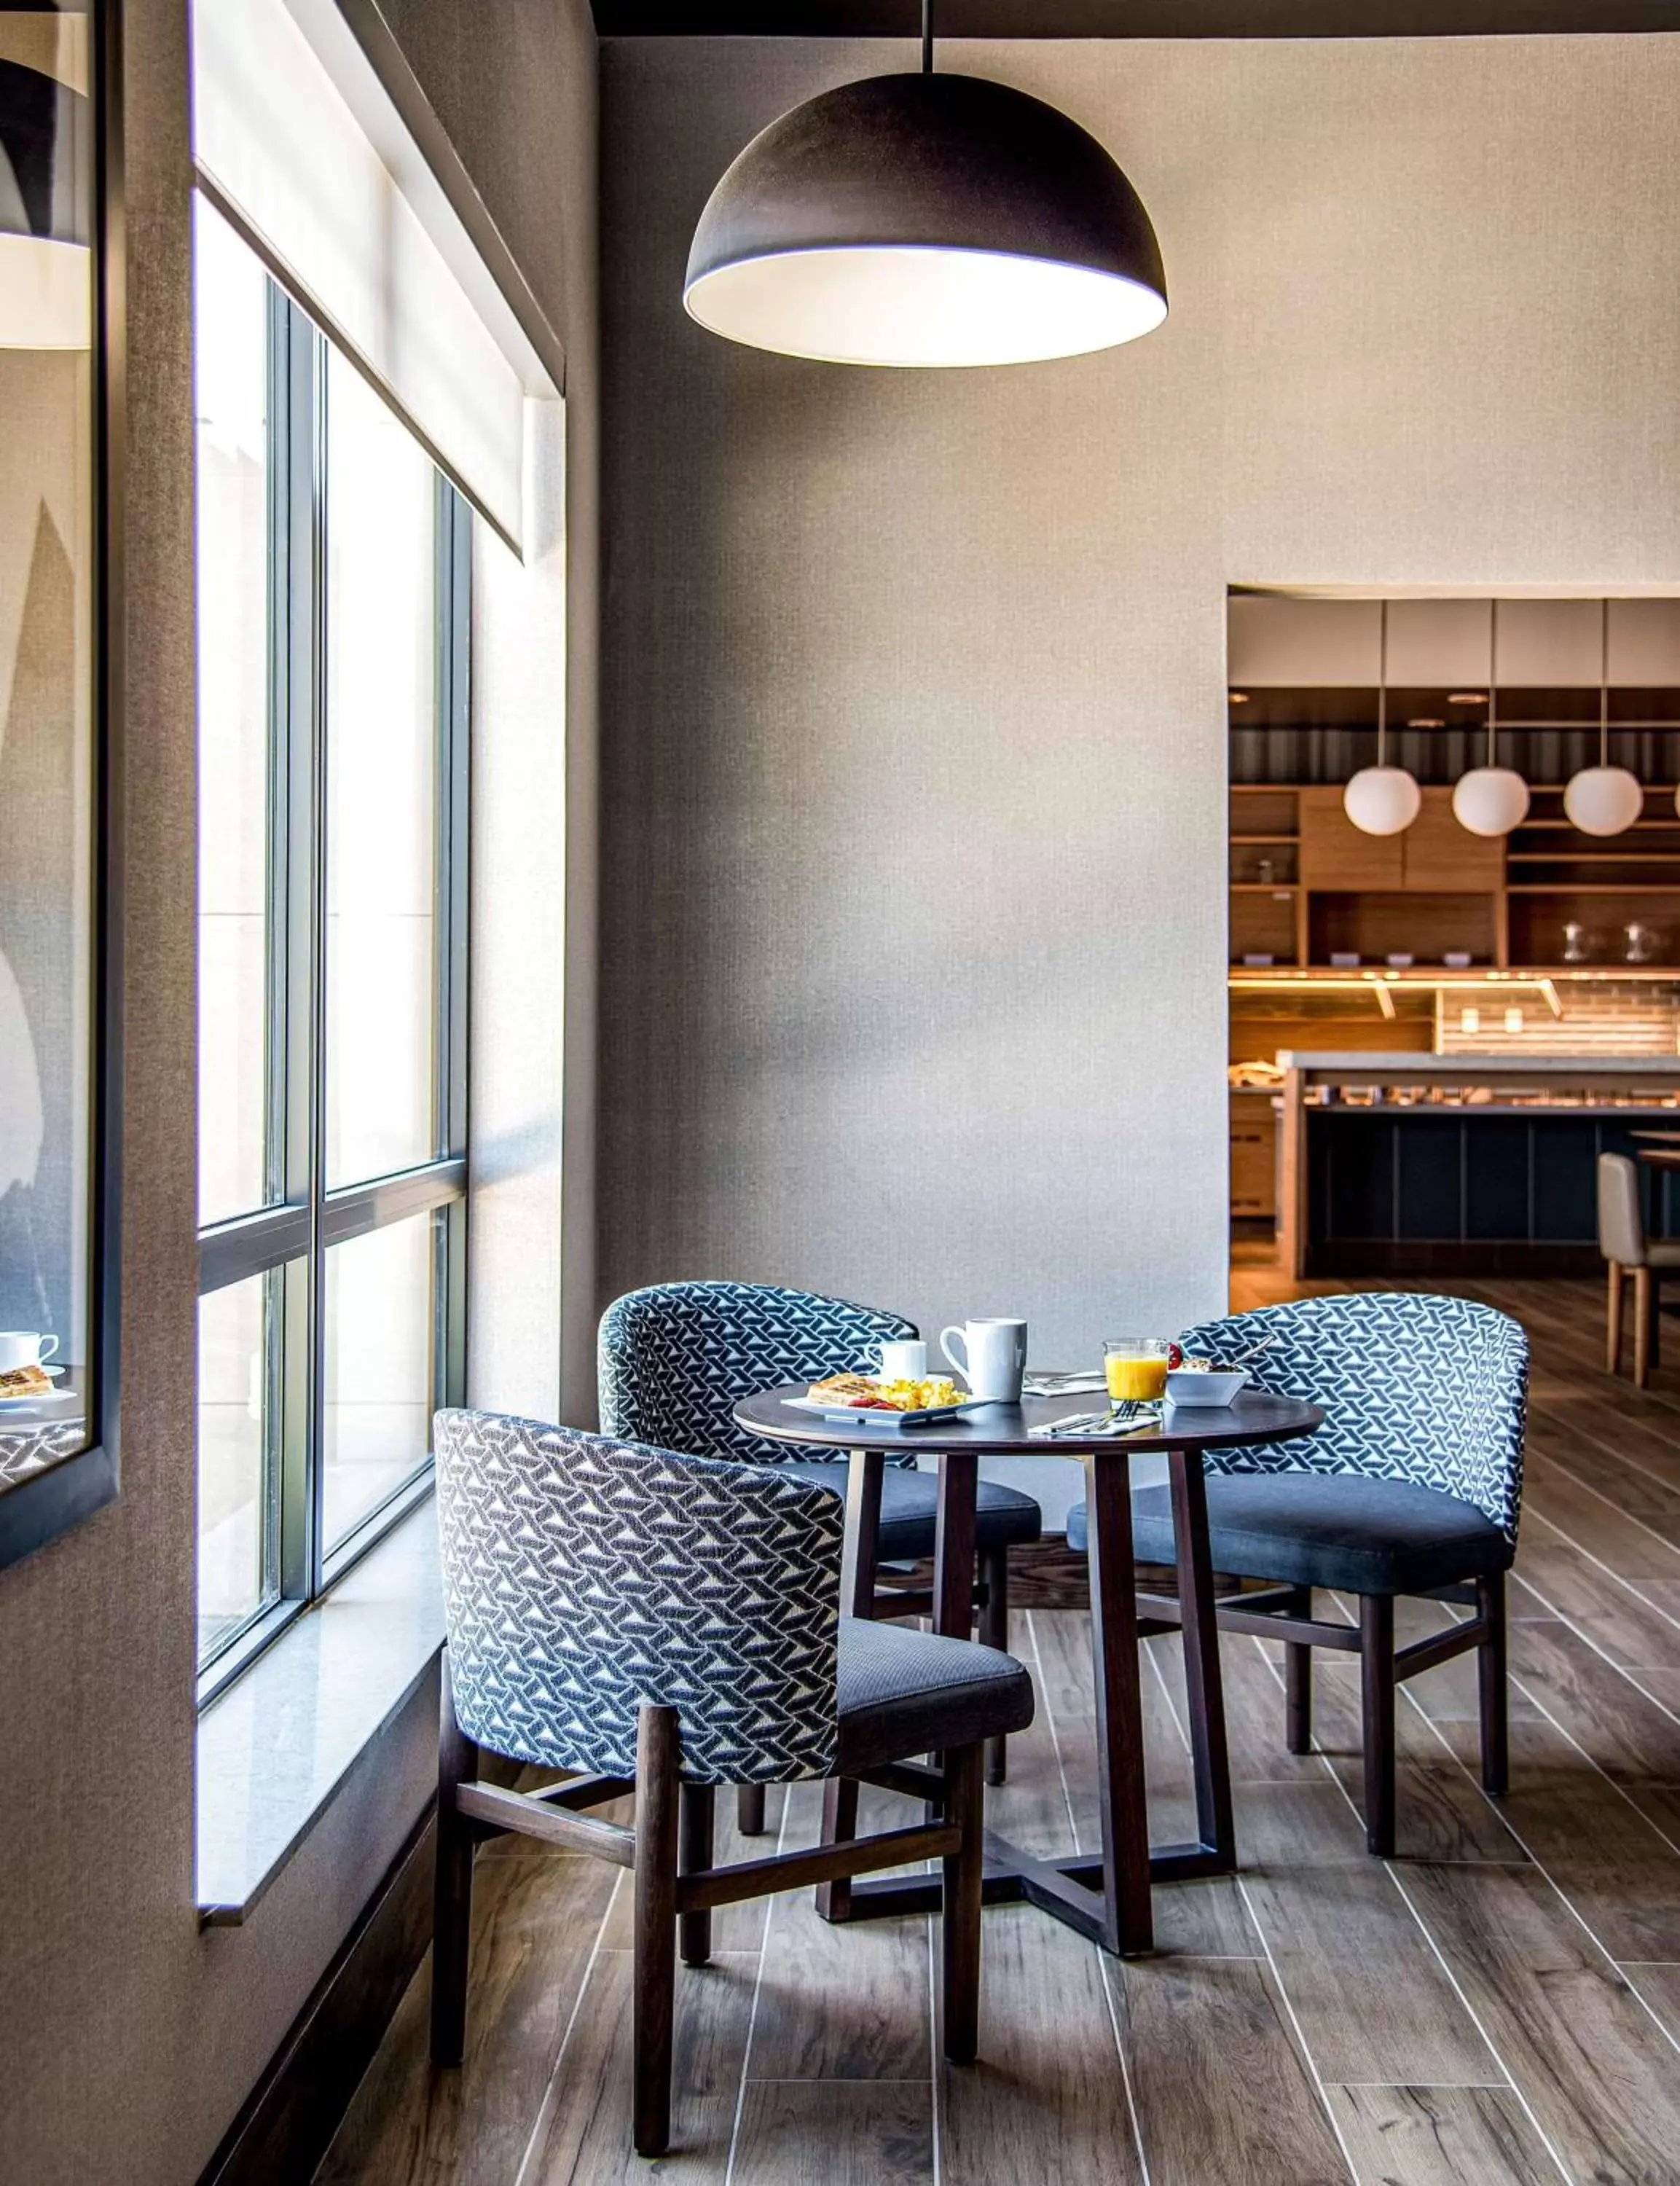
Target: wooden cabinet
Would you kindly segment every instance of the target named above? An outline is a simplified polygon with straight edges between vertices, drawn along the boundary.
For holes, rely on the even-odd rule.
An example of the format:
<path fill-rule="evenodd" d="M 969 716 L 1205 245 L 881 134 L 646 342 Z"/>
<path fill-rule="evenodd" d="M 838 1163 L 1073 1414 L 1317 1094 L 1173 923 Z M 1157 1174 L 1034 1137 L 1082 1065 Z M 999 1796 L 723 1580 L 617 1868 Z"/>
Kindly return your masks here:
<path fill-rule="evenodd" d="M 1398 839 L 1403 847 L 1403 887 L 1410 890 L 1464 893 L 1497 892 L 1504 882 L 1504 840 L 1475 836 L 1460 825 L 1452 811 L 1450 789 L 1425 788 L 1417 821 Z"/>
<path fill-rule="evenodd" d="M 1356 828 L 1345 814 L 1341 788 L 1303 788 L 1300 792 L 1300 871 L 1302 884 L 1310 891 L 1397 890 L 1403 885 L 1403 835 L 1375 838 Z"/>
<path fill-rule="evenodd" d="M 1392 892 L 1404 890 L 1464 894 L 1495 892 L 1504 883 L 1504 841 L 1476 837 L 1461 827 L 1452 811 L 1450 789 L 1425 788 L 1419 816 L 1409 828 L 1395 836 L 1376 837 L 1364 833 L 1346 817 L 1340 788 L 1300 790 L 1300 873 L 1306 888 L 1336 892 Z"/>
<path fill-rule="evenodd" d="M 1233 1218 L 1274 1219 L 1276 1213 L 1277 1128 L 1272 1096 L 1262 1093 L 1234 1093 L 1229 1099 L 1230 1207 Z"/>

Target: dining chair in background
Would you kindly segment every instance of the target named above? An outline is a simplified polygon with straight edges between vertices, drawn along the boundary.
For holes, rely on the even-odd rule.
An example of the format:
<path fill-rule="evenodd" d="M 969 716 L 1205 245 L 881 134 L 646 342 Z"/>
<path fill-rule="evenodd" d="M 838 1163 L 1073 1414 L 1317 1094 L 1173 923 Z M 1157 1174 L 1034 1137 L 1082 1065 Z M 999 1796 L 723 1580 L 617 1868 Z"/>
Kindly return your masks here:
<path fill-rule="evenodd" d="M 1528 1364 L 1527 1336 L 1511 1317 L 1468 1299 L 1417 1293 L 1356 1293 L 1308 1299 L 1224 1318 L 1185 1331 L 1185 1351 L 1224 1364 L 1268 1338 L 1253 1379 L 1268 1390 L 1321 1404 L 1327 1416 L 1318 1433 L 1299 1441 L 1205 1455 L 1212 1561 L 1216 1572 L 1266 1585 L 1219 1597 L 1220 1629 L 1285 1641 L 1286 1744 L 1292 1753 L 1312 1750 L 1312 1648 L 1355 1651 L 1361 1656 L 1365 1824 L 1370 1852 L 1386 1856 L 1396 1849 L 1395 1706 L 1400 1683 L 1471 1648 L 1478 1651 L 1481 1780 L 1490 1796 L 1503 1796 L 1509 1784 L 1504 1576 L 1515 1556 L 1521 1486 Z M 1143 1563 L 1171 1563 L 1174 1552 L 1170 1491 L 1162 1484 L 1133 1490 L 1134 1555 Z M 1395 1597 L 1421 1596 L 1472 1606 L 1472 1617 L 1396 1650 Z M 1314 1589 L 1358 1598 L 1358 1624 L 1314 1618 Z M 1140 1614 L 1170 1626 L 1179 1621 L 1174 1600 L 1140 1589 Z M 1069 1515 L 1068 1545 L 1084 1550 L 1088 1521 L 1083 1504 Z"/>
<path fill-rule="evenodd" d="M 1659 1360 L 1660 1286 L 1665 1275 L 1680 1274 L 1680 1242 L 1649 1241 L 1645 1233 L 1638 1165 L 1626 1155 L 1603 1152 L 1598 1159 L 1597 1185 L 1599 1244 L 1607 1264 L 1607 1370 L 1615 1375 L 1621 1371 L 1625 1276 L 1632 1273 L 1633 1298 L 1633 1380 L 1638 1388 L 1647 1387 L 1650 1367 Z"/>
<path fill-rule="evenodd" d="M 875 1371 L 882 1341 L 916 1337 L 916 1324 L 895 1314 L 792 1288 L 724 1281 L 691 1281 L 651 1286 L 619 1298 L 602 1317 L 598 1338 L 599 1411 L 603 1432 L 688 1454 L 777 1466 L 793 1477 L 846 1494 L 849 1467 L 844 1457 L 795 1456 L 791 1448 L 750 1434 L 736 1424 L 732 1410 L 741 1399 L 766 1389 L 843 1371 Z M 1040 1539 L 1043 1513 L 1030 1495 L 997 1483 L 981 1483 L 976 1519 L 978 1636 L 983 1643 L 1004 1650 L 1008 1645 L 1008 1551 Z M 888 1449 L 879 1521 L 877 1557 L 884 1563 L 919 1561 L 934 1554 L 938 1488 L 938 1473 L 917 1470 L 914 1451 L 895 1443 Z M 875 1613 L 886 1618 L 930 1614 L 931 1596 L 877 1587 Z M 763 1794 L 745 1793 L 741 1799 L 741 1827 L 749 1836 L 762 1829 Z M 987 1754 L 988 1782 L 1002 1784 L 1006 1772 L 1006 1742 L 999 1737 Z"/>
<path fill-rule="evenodd" d="M 511 1830 L 630 1869 L 633 1892 L 633 2141 L 639 2155 L 660 2155 L 669 2144 L 675 1959 L 705 1965 L 714 1907 L 936 1857 L 943 1862 L 943 2027 L 948 2060 L 972 2062 L 978 2034 L 983 1740 L 1027 1727 L 1034 1710 L 1028 1673 L 1009 1655 L 969 1642 L 838 1615 L 844 1509 L 827 1488 L 776 1469 L 680 1455 L 519 1418 L 453 1409 L 436 1415 L 435 1445 L 446 1640 L 440 1732 L 431 2045 L 436 2064 L 459 2064 L 465 2045 L 473 1851 L 479 1838 Z M 712 1865 L 714 1787 L 843 1775 L 902 1792 L 926 1808 L 916 1827 L 720 1868 Z M 480 1753 L 581 1774 L 534 1791 L 479 1781 Z M 634 1792 L 633 1827 L 591 1817 L 585 1810 Z M 941 1756 L 936 1769 L 905 1765 L 928 1752 Z"/>

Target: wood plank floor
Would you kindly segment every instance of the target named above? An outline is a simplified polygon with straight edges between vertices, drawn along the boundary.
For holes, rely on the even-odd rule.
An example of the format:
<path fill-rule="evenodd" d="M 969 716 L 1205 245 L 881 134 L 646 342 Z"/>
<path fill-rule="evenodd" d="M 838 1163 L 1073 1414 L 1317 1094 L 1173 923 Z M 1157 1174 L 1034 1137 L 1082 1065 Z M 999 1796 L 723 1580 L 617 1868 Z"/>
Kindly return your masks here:
<path fill-rule="evenodd" d="M 988 1910 L 982 2064 L 946 2070 L 936 2043 L 933 1924 L 921 1920 L 828 1930 L 799 1896 L 723 1915 L 714 1966 L 678 1974 L 675 2150 L 655 2166 L 629 2154 L 627 1876 L 505 1840 L 481 1854 L 469 2056 L 460 2072 L 433 2073 L 424 2060 L 429 1965 L 423 1965 L 318 2176 L 330 2186 L 573 2186 L 661 2174 L 723 2186 L 1680 2186 L 1680 1326 L 1648 1395 L 1602 1373 L 1601 1291 L 1591 1283 L 1446 1284 L 1519 1314 L 1536 1352 L 1530 1471 L 1512 1605 L 1512 1796 L 1496 1808 L 1476 1782 L 1474 1662 L 1463 1657 L 1407 1686 L 1400 1718 L 1401 1857 L 1369 1860 L 1359 1823 L 1357 1668 L 1319 1657 L 1317 1754 L 1284 1752 L 1280 1665 L 1258 1641 L 1223 1641 L 1243 1870 L 1238 1877 L 1157 1892 L 1158 1955 L 1122 1965 L 1025 1906 Z M 999 1828 L 1050 1853 L 1090 1847 L 1095 1785 L 1088 1628 L 1080 1611 L 1033 1609 L 1016 1617 L 1011 1642 L 1038 1681 L 1039 1719 L 1011 1747 L 1011 1783 L 988 1798 Z M 1179 1833 L 1190 1792 L 1176 1642 L 1146 1643 L 1146 1757 L 1157 1835 Z M 770 1802 L 785 1844 L 810 1841 L 819 1818 L 812 1788 Z M 1283 1294 L 1264 1270 L 1239 1270 L 1232 1302 L 1244 1308 Z M 1418 1602 L 1400 1620 L 1421 1633 L 1449 1612 Z"/>

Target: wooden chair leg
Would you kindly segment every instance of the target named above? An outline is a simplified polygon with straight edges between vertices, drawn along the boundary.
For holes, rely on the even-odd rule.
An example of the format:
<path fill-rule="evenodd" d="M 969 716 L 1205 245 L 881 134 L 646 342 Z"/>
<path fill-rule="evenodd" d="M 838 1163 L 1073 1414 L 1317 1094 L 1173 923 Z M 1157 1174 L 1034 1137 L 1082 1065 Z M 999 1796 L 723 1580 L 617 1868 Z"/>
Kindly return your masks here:
<path fill-rule="evenodd" d="M 1655 1369 L 1660 1362 L 1661 1338 L 1661 1272 L 1653 1269 L 1649 1271 L 1650 1318 L 1649 1358 L 1650 1366 Z"/>
<path fill-rule="evenodd" d="M 675 1953 L 680 1770 L 677 1712 L 671 1707 L 646 1705 L 640 1711 L 637 1744 L 634 1884 L 633 2048 L 633 2144 L 638 2155 L 661 2155 L 669 2145 Z"/>
<path fill-rule="evenodd" d="M 1009 1642 L 1008 1551 L 1000 1546 L 983 1550 L 978 1562 L 983 1599 L 978 1623 L 978 1636 L 982 1644 L 1007 1652 Z M 1000 1786 L 1007 1781 L 1007 1739 L 1000 1735 L 985 1741 L 985 1781 L 988 1785 Z"/>
<path fill-rule="evenodd" d="M 829 1844 L 850 1841 L 857 1836 L 859 1785 L 853 1779 L 831 1779 L 825 1784 L 822 1842 Z M 851 1909 L 851 1882 L 848 1877 L 818 1885 L 815 1895 L 816 1910 L 825 1920 L 837 1922 L 848 1919 Z"/>
<path fill-rule="evenodd" d="M 761 1784 L 739 1786 L 736 1794 L 736 1824 L 739 1833 L 745 1836 L 755 1836 L 764 1833 L 765 1826 L 765 1787 Z"/>
<path fill-rule="evenodd" d="M 973 2063 L 978 2047 L 982 1898 L 983 1869 L 983 1752 L 980 1746 L 972 1745 L 945 1754 L 946 1815 L 960 1827 L 963 1836 L 959 1852 L 943 1859 L 942 1972 L 944 2056 L 955 2065 Z"/>
<path fill-rule="evenodd" d="M 1606 1369 L 1612 1376 L 1620 1375 L 1622 1345 L 1623 1270 L 1621 1263 L 1612 1259 L 1607 1263 L 1607 1312 Z"/>
<path fill-rule="evenodd" d="M 1312 1751 L 1312 1650 L 1309 1645 L 1287 1642 L 1285 1648 L 1285 1721 L 1287 1750 L 1293 1754 L 1305 1755 Z M 1291 1606 L 1291 1614 L 1310 1619 L 1312 1613 L 1312 1589 L 1300 1589 Z"/>
<path fill-rule="evenodd" d="M 709 1868 L 713 1864 L 714 1830 L 714 1789 L 711 1785 L 683 1784 L 680 1794 L 679 1872 L 686 1873 Z M 684 1965 L 698 1967 L 710 1963 L 713 1920 L 709 1910 L 685 1913 L 679 1917 L 680 1953 Z"/>
<path fill-rule="evenodd" d="M 1365 1814 L 1368 1848 L 1372 1854 L 1386 1858 L 1394 1856 L 1396 1840 L 1395 1702 L 1393 1600 L 1385 1595 L 1361 1597 L 1360 1614 Z"/>
<path fill-rule="evenodd" d="M 1634 1269 L 1634 1357 L 1633 1376 L 1637 1388 L 1643 1390 L 1648 1386 L 1650 1359 L 1652 1308 L 1652 1290 L 1649 1267 L 1640 1265 Z"/>
<path fill-rule="evenodd" d="M 447 1651 L 442 1662 L 431 2012 L 431 2055 L 434 2065 L 458 2065 L 464 2054 L 470 1946 L 472 1881 L 475 1837 L 472 1825 L 456 1811 L 455 1787 L 477 1780 L 479 1748 L 460 1729 L 455 1713 Z"/>
<path fill-rule="evenodd" d="M 1476 1587 L 1478 1612 L 1488 1628 L 1478 1651 L 1481 1773 L 1484 1789 L 1492 1798 L 1505 1796 L 1509 1787 L 1509 1752 L 1505 1591 L 1504 1573 L 1498 1572 L 1477 1579 Z"/>

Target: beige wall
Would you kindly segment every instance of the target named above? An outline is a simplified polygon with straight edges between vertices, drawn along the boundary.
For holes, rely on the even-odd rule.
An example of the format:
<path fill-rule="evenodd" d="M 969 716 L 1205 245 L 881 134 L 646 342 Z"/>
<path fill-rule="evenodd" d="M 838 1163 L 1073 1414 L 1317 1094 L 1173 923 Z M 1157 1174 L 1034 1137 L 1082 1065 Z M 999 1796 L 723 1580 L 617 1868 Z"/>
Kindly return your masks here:
<path fill-rule="evenodd" d="M 1680 576 L 1680 165 L 1672 155 L 1680 41 L 1610 37 L 1420 42 L 949 44 L 943 65 L 998 76 L 1061 104 L 1115 149 L 1156 219 L 1173 294 L 1168 327 L 1135 346 L 1082 360 L 973 374 L 850 371 L 746 352 L 693 328 L 679 304 L 686 244 L 709 187 L 749 135 L 792 102 L 850 76 L 913 64 L 910 43 L 608 41 L 602 48 L 608 597 L 603 737 L 607 782 L 602 1295 L 653 1278 L 708 1273 L 806 1282 L 903 1308 L 932 1328 L 969 1312 L 1028 1314 L 1043 1363 L 1072 1362 L 1119 1323 L 1169 1328 L 1223 1305 L 1225 1233 L 1224 644 L 1229 583 L 1560 583 L 1587 594 Z"/>
<path fill-rule="evenodd" d="M 193 1415 L 195 1294 L 193 505 L 186 0 L 127 0 L 131 490 L 126 527 L 130 688 L 126 715 L 127 1041 L 124 1093 L 122 1493 L 116 1504 L 0 1578 L 0 1751 L 5 1754 L 5 1857 L 0 1860 L 0 2178 L 29 2186 L 190 2186 L 422 1808 L 434 1762 L 434 1696 L 423 1696 L 395 1729 L 383 1777 L 364 1780 L 329 1812 L 241 1930 L 199 1932 L 193 1892 Z M 387 6 L 462 153 L 570 348 L 571 736 L 586 748 L 593 737 L 594 42 L 585 0 L 501 0 L 472 9 L 473 39 L 457 36 L 467 12 L 437 0 Z"/>

